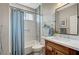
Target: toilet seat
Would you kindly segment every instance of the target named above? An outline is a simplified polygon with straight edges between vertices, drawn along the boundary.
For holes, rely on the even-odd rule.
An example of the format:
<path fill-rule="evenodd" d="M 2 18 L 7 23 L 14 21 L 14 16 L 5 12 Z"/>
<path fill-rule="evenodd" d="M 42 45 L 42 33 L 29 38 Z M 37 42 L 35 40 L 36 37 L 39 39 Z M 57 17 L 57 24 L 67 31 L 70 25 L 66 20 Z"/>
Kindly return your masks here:
<path fill-rule="evenodd" d="M 43 46 L 44 45 L 35 45 L 33 46 L 32 47 L 32 48 L 34 52 L 38 52 L 38 51 L 42 50 Z"/>

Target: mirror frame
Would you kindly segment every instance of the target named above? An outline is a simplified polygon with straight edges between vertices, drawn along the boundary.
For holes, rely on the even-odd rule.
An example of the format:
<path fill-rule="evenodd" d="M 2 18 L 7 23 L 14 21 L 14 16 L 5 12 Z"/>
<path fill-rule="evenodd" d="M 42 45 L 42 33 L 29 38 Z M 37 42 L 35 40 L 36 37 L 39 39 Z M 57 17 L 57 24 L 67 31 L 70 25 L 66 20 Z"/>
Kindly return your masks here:
<path fill-rule="evenodd" d="M 79 16 L 78 15 L 78 9 L 79 11 L 78 6 L 79 6 L 78 3 L 73 3 L 74 5 L 77 4 L 77 30 L 77 34 L 65 34 L 68 35 L 73 35 L 78 36 L 79 32 L 78 33 L 79 28 L 78 25 L 79 19 L 78 21 Z M 57 26 L 56 22 L 57 24 L 56 18 L 56 14 L 58 11 L 56 10 L 60 10 L 59 9 L 68 5 L 70 5 L 70 3 L 68 3 L 56 9 L 55 10 L 55 33 L 57 33 L 57 32 L 56 29 L 56 24 Z M 58 34 L 62 34 L 60 33 L 58 33 Z M 71 4 L 71 6 L 72 6 L 72 5 Z M 66 8 L 67 8 L 67 7 L 66 6 Z"/>

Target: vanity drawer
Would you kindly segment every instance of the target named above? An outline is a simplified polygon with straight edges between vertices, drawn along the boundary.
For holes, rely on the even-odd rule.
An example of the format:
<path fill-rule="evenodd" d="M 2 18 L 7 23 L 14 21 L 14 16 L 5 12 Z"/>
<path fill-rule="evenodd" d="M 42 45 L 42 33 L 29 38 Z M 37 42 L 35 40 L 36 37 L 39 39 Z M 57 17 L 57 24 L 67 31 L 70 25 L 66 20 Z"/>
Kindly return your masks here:
<path fill-rule="evenodd" d="M 64 53 L 65 54 L 69 54 L 69 48 L 65 47 L 55 43 L 48 41 L 47 40 L 47 45 L 50 46 L 55 49 L 59 51 Z"/>
<path fill-rule="evenodd" d="M 65 55 L 65 54 L 57 50 L 55 50 L 55 55 Z"/>

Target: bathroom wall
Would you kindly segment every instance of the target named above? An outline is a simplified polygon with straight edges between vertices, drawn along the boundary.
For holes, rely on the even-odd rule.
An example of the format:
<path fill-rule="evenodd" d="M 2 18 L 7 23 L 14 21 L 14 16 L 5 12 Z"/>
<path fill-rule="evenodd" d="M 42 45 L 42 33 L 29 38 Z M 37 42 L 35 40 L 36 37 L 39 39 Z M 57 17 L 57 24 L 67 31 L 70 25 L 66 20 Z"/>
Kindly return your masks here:
<path fill-rule="evenodd" d="M 1 33 L 1 38 L 0 38 L 2 41 L 2 51 L 3 53 L 1 54 L 9 54 L 9 4 L 7 3 L 0 3 L 0 25 L 2 25 L 2 26 L 1 30 L 2 28 Z"/>
<path fill-rule="evenodd" d="M 41 15 L 42 13 L 42 21 L 41 32 L 41 36 L 47 36 L 47 29 L 44 30 L 44 24 L 46 24 L 51 27 L 53 27 L 54 30 L 55 28 L 55 9 L 57 5 L 57 3 L 43 3 L 41 6 L 42 11 Z M 41 44 L 45 45 L 43 44 L 45 44 L 43 39 L 41 39 Z"/>
<path fill-rule="evenodd" d="M 55 27 L 55 9 L 57 4 L 55 3 L 45 3 L 43 4 L 42 5 L 42 9 L 43 19 L 43 23 L 53 27 L 54 29 Z"/>

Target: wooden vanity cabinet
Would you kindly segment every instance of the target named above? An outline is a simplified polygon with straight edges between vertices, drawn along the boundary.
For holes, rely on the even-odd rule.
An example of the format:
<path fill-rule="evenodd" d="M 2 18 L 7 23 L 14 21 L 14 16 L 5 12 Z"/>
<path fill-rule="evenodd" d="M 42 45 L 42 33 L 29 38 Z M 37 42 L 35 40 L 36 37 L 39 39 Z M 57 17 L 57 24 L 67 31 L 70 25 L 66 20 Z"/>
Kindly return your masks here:
<path fill-rule="evenodd" d="M 64 46 L 57 44 L 53 42 L 51 42 L 47 40 L 45 40 L 45 54 L 48 55 L 74 55 L 79 54 L 79 51 L 74 50 Z"/>

